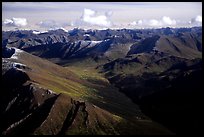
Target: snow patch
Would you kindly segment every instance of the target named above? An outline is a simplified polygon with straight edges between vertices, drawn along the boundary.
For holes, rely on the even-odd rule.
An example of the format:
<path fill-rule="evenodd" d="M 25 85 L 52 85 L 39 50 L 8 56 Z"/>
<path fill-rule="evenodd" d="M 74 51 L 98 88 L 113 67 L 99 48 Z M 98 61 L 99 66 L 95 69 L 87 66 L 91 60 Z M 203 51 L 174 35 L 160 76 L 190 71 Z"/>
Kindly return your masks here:
<path fill-rule="evenodd" d="M 90 42 L 92 44 L 97 44 L 102 42 L 102 40 L 100 41 L 90 41 L 86 40 L 88 41 L 81 41 L 84 42 Z"/>
<path fill-rule="evenodd" d="M 15 52 L 10 58 L 14 59 L 18 59 L 18 55 L 19 55 L 24 51 L 16 48 L 13 49 L 15 49 Z"/>
<path fill-rule="evenodd" d="M 49 31 L 35 31 L 35 30 L 31 33 L 35 34 L 39 35 L 37 34 L 47 33 Z"/>
<path fill-rule="evenodd" d="M 50 31 L 63 30 L 65 32 L 66 32 L 70 31 L 62 27 L 53 27 L 55 28 L 50 28 L 49 31 Z"/>
<path fill-rule="evenodd" d="M 82 36 L 91 36 L 89 34 L 85 34 Z"/>
<path fill-rule="evenodd" d="M 49 88 L 47 91 L 46 89 L 46 94 L 54 94 L 56 93 L 51 90 Z"/>
<path fill-rule="evenodd" d="M 104 40 L 105 42 L 110 40 L 111 39 L 106 39 Z"/>
<path fill-rule="evenodd" d="M 12 64 L 14 68 L 19 69 L 21 70 L 26 68 L 26 65 L 25 64 L 17 63 L 16 62 Z"/>
<path fill-rule="evenodd" d="M 103 41 L 89 41 L 95 44 L 101 43 Z"/>
<path fill-rule="evenodd" d="M 115 39 L 117 37 L 121 37 L 118 35 L 114 35 Z"/>
<path fill-rule="evenodd" d="M 40 32 L 38 31 L 34 31 L 31 33 L 36 34 L 40 34 Z"/>
<path fill-rule="evenodd" d="M 69 31 L 62 27 L 59 29 L 61 29 L 66 32 L 67 32 Z"/>

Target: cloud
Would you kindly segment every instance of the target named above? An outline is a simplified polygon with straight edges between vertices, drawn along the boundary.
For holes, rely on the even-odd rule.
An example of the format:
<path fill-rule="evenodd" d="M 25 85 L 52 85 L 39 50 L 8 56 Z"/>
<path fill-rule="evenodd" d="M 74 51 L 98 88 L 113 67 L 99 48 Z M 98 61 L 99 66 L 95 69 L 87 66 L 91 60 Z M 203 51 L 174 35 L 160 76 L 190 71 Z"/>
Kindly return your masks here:
<path fill-rule="evenodd" d="M 61 27 L 61 25 L 55 21 L 53 20 L 44 20 L 46 21 L 42 21 L 37 24 L 38 25 L 42 28 L 52 28 Z"/>
<path fill-rule="evenodd" d="M 199 15 L 197 16 L 196 17 L 191 19 L 191 23 L 202 23 L 202 16 Z"/>
<path fill-rule="evenodd" d="M 198 22 L 202 23 L 202 16 L 198 15 L 195 19 L 196 22 Z"/>
<path fill-rule="evenodd" d="M 142 20 L 134 21 L 131 23 L 130 24 L 130 25 L 135 26 L 150 27 L 160 27 L 175 26 L 177 23 L 177 21 L 173 19 L 171 19 L 171 18 L 167 16 L 163 16 L 162 18 L 157 20 L 158 19 L 154 19 L 144 20 L 146 19 Z"/>
<path fill-rule="evenodd" d="M 202 16 L 198 15 L 196 17 L 191 19 L 191 21 L 189 21 L 189 24 L 192 26 L 202 26 Z"/>
<path fill-rule="evenodd" d="M 3 23 L 4 25 L 8 26 L 19 27 L 23 27 L 27 25 L 28 23 L 27 24 L 27 19 L 25 18 L 14 18 L 10 19 L 5 19 Z"/>
<path fill-rule="evenodd" d="M 110 27 L 112 24 L 110 20 L 109 21 L 109 17 L 114 13 L 111 11 L 105 12 L 105 14 L 103 15 L 99 15 L 96 13 L 98 12 L 90 9 L 86 9 L 85 7 L 83 14 L 80 19 L 77 20 L 72 22 L 71 25 L 72 26 L 91 26 L 96 25 L 94 26 Z"/>
<path fill-rule="evenodd" d="M 155 19 L 151 19 L 148 23 L 147 25 L 152 26 L 159 26 L 160 24 L 160 22 L 159 21 Z"/>
<path fill-rule="evenodd" d="M 201 15 L 197 15 L 197 16 L 193 18 L 188 21 L 189 20 L 179 20 L 171 19 L 171 18 L 167 16 L 163 16 L 162 18 L 158 19 L 151 19 L 147 20 L 145 19 L 131 22 L 129 25 L 130 26 L 134 26 L 146 28 L 144 27 L 150 27 L 154 28 L 161 27 L 187 27 L 202 26 L 202 17 Z"/>
<path fill-rule="evenodd" d="M 95 11 L 94 11 L 90 9 L 84 9 L 83 18 L 82 16 L 83 21 L 92 25 L 104 26 L 106 27 L 111 26 L 111 22 L 108 20 L 108 16 L 112 15 L 111 14 L 111 12 L 107 13 L 104 15 L 99 15 L 97 16 Z"/>
<path fill-rule="evenodd" d="M 162 22 L 164 25 L 176 25 L 176 20 L 172 20 L 170 17 L 164 16 L 163 15 Z"/>
<path fill-rule="evenodd" d="M 90 9 L 84 9 L 84 17 L 89 16 L 94 16 L 95 15 L 95 11 L 94 11 Z"/>

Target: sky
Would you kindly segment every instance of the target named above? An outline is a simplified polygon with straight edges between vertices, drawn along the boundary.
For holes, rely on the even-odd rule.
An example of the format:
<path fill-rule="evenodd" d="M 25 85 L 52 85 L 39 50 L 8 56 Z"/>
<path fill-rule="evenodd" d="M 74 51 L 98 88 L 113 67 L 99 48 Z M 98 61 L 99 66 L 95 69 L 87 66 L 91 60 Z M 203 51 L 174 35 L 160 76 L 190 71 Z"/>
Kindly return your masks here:
<path fill-rule="evenodd" d="M 88 29 L 125 28 L 149 28 L 172 27 L 183 27 L 202 26 L 202 2 L 2 2 L 2 30 L 28 29 L 43 31 L 54 29 L 62 28 L 68 30 L 78 27 L 79 28 Z"/>

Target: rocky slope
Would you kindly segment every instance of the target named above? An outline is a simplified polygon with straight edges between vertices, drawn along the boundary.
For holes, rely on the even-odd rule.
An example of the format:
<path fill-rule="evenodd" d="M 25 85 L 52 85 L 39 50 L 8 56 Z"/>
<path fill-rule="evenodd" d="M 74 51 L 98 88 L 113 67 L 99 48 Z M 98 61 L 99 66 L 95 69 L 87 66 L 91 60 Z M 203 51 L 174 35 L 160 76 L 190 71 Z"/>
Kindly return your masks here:
<path fill-rule="evenodd" d="M 193 28 L 167 28 L 155 29 L 133 30 L 126 29 L 114 30 L 109 29 L 105 30 L 90 30 L 74 29 L 68 32 L 61 30 L 55 30 L 47 32 L 19 31 L 14 31 L 2 32 L 2 54 L 3 60 L 23 73 L 33 87 L 40 88 L 38 93 L 45 92 L 50 90 L 56 92 L 53 97 L 47 96 L 51 103 L 45 108 L 49 110 L 45 117 L 29 128 L 29 134 L 56 134 L 60 135 L 67 134 L 152 134 L 169 133 L 168 131 L 148 118 L 147 116 L 156 121 L 162 124 L 173 132 L 179 134 L 191 134 L 201 132 L 199 119 L 201 119 L 200 113 L 202 92 L 201 76 L 202 72 L 202 27 L 195 27 Z M 12 122 L 3 128 L 4 134 L 16 133 L 18 130 L 9 130 Z M 3 111 L 7 108 L 8 104 L 15 104 L 15 97 L 11 97 L 10 101 L 7 101 Z M 55 125 L 49 126 L 53 118 L 60 121 L 56 129 Z M 61 118 L 56 118 L 55 114 L 62 111 L 63 114 Z M 55 107 L 55 102 L 59 102 L 56 106 L 61 106 L 62 109 Z M 66 112 L 62 106 L 70 108 Z M 27 113 L 20 119 L 26 118 Z M 20 48 L 14 50 L 10 47 Z M 12 83 L 13 86 L 18 83 Z M 12 73 L 16 72 L 12 69 Z M 8 61 L 13 61 L 13 64 Z M 2 75 L 5 75 L 4 70 Z M 86 120 L 90 117 L 92 119 Z"/>
<path fill-rule="evenodd" d="M 89 86 L 89 88 L 96 88 L 90 83 L 85 81 L 67 69 L 54 64 L 48 61 L 36 57 L 18 49 L 14 49 L 14 54 L 8 58 L 2 58 L 2 95 L 0 100 L 1 108 L 0 114 L 1 122 L 1 126 L 0 130 L 2 135 L 72 135 L 83 134 L 81 135 L 92 134 L 96 135 L 130 134 L 172 134 L 170 131 L 158 124 L 152 121 L 143 114 L 138 107 L 129 101 L 127 97 L 120 95 L 119 92 L 112 92 L 113 96 L 123 98 L 127 106 L 132 108 L 127 109 L 126 115 L 120 112 L 126 112 L 124 107 L 117 108 L 118 106 L 122 106 L 123 103 L 112 102 L 107 106 L 111 107 L 112 111 L 103 105 L 97 105 L 101 103 L 92 100 L 99 95 L 92 92 L 93 97 L 89 95 L 88 90 L 81 88 L 84 86 Z M 66 77 L 67 81 L 63 80 L 63 84 L 67 84 L 66 88 L 61 86 L 58 82 L 62 80 L 63 77 Z M 101 101 L 109 100 L 116 100 L 111 97 L 107 98 L 104 95 L 104 100 L 102 98 Z M 153 129 L 149 132 L 147 132 L 149 128 Z M 85 98 L 88 93 L 89 99 Z M 78 86 L 73 83 L 77 82 Z M 128 129 L 124 130 L 128 125 Z M 141 120 L 140 117 L 144 117 Z M 136 129 L 138 130 L 131 130 Z"/>

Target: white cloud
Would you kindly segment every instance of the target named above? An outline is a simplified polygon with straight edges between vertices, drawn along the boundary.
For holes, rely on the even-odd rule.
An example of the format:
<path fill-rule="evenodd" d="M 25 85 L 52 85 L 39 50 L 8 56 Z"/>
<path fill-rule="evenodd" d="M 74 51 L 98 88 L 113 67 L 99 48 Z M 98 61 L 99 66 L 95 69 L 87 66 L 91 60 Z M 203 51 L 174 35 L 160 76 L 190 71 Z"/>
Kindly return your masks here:
<path fill-rule="evenodd" d="M 138 24 L 138 22 L 134 21 L 130 23 L 130 25 L 134 25 L 133 26 Z"/>
<path fill-rule="evenodd" d="M 151 19 L 148 24 L 150 26 L 159 26 L 160 24 L 160 22 L 159 21 L 155 19 Z"/>
<path fill-rule="evenodd" d="M 96 15 L 96 11 L 89 9 L 84 9 L 84 12 L 82 17 L 82 21 L 91 25 L 103 26 L 107 27 L 111 26 L 111 21 L 108 20 L 108 16 L 111 16 L 112 14 L 112 12 L 108 12 L 108 14 L 106 11 L 105 15 Z"/>
<path fill-rule="evenodd" d="M 146 20 L 137 20 L 139 21 L 134 21 L 130 23 L 130 25 L 135 26 L 136 25 L 141 26 L 145 24 Z"/>
<path fill-rule="evenodd" d="M 176 20 L 172 20 L 170 17 L 164 16 L 163 15 L 162 21 L 164 25 L 176 25 Z"/>
<path fill-rule="evenodd" d="M 189 24 L 193 26 L 202 26 L 202 16 L 198 15 L 196 17 L 191 19 L 191 21 L 189 21 Z"/>
<path fill-rule="evenodd" d="M 195 19 L 196 22 L 201 22 L 202 24 L 202 16 L 198 15 Z"/>
<path fill-rule="evenodd" d="M 84 9 L 84 16 L 94 16 L 95 15 L 95 11 L 94 11 L 90 9 Z"/>
<path fill-rule="evenodd" d="M 138 22 L 138 25 L 142 25 L 143 23 L 142 19 L 141 21 L 140 19 Z"/>
<path fill-rule="evenodd" d="M 28 23 L 27 24 L 27 19 L 25 18 L 14 18 L 10 19 L 5 19 L 4 23 L 3 21 L 4 25 L 9 26 L 19 27 L 23 27 L 27 25 Z"/>
<path fill-rule="evenodd" d="M 173 19 L 169 18 L 171 17 L 163 16 L 162 18 L 157 20 L 158 19 L 154 19 L 144 20 L 146 19 L 142 20 L 134 21 L 131 23 L 130 24 L 130 25 L 137 26 L 152 27 L 162 27 L 175 26 L 177 23 L 177 21 Z"/>
<path fill-rule="evenodd" d="M 52 28 L 59 27 L 59 24 L 57 23 L 53 20 L 44 20 L 46 21 L 42 21 L 37 24 L 38 25 L 43 28 Z"/>
<path fill-rule="evenodd" d="M 167 27 L 187 27 L 202 26 L 202 17 L 201 15 L 197 15 L 197 16 L 189 20 L 179 20 L 171 19 L 171 18 L 167 16 L 163 16 L 162 18 L 158 19 L 148 19 L 150 20 L 145 19 L 141 20 L 142 19 L 135 21 L 131 22 L 129 25 L 138 27 L 142 27 L 146 28 L 150 27 L 150 28 Z"/>
<path fill-rule="evenodd" d="M 4 24 L 13 24 L 13 21 L 10 19 L 5 19 Z"/>

